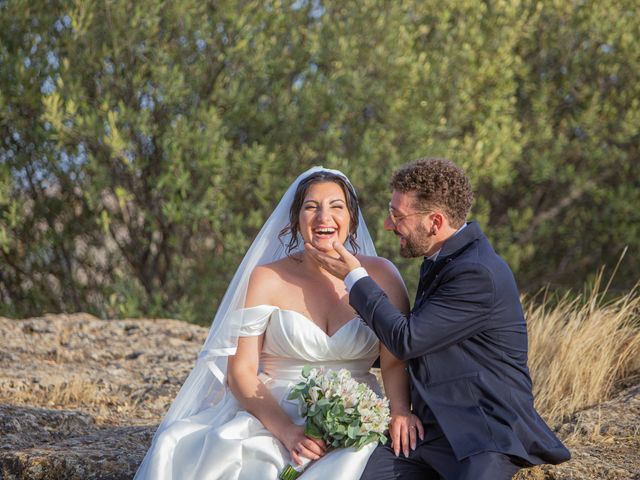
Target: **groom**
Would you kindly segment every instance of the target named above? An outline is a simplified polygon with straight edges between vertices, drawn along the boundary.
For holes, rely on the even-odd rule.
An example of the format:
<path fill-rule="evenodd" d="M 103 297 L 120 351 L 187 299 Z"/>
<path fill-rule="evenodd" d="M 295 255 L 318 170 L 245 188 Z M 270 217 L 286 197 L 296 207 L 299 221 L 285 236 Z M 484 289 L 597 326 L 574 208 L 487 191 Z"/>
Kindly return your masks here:
<path fill-rule="evenodd" d="M 345 280 L 351 304 L 389 350 L 397 357 L 407 362 L 411 380 L 412 408 L 424 425 L 425 435 L 408 457 L 396 456 L 389 446 L 379 446 L 372 456 L 361 478 L 365 480 L 403 479 L 490 480 L 510 479 L 520 467 L 537 464 L 565 462 L 571 455 L 534 410 L 531 380 L 527 365 L 527 330 L 514 277 L 508 266 L 495 252 L 476 222 L 465 223 L 474 197 L 470 183 L 463 170 L 448 160 L 427 158 L 410 163 L 394 173 L 391 180 L 392 196 L 384 228 L 399 237 L 401 255 L 408 257 L 424 257 L 414 307 L 407 317 L 395 308 L 378 285 L 370 278 L 357 259 L 339 244 L 336 249 L 342 257 L 335 259 L 305 245 L 327 271 Z"/>

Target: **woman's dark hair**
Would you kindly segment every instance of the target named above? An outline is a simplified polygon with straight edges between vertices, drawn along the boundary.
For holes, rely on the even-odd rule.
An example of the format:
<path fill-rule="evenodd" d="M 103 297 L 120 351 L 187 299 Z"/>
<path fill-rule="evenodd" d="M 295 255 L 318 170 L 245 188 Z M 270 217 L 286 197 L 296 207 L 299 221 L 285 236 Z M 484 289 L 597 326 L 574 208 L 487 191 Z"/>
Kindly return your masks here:
<path fill-rule="evenodd" d="M 360 249 L 356 239 L 359 222 L 359 207 L 356 193 L 353 187 L 343 176 L 325 171 L 320 171 L 310 175 L 304 179 L 298 184 L 290 210 L 289 217 L 289 225 L 282 229 L 279 234 L 280 241 L 284 244 L 282 238 L 290 233 L 291 235 L 289 242 L 285 247 L 287 256 L 299 246 L 299 217 L 303 202 L 307 192 L 310 186 L 317 183 L 333 182 L 339 185 L 343 191 L 346 200 L 346 204 L 350 217 L 349 235 L 347 239 L 352 248 L 354 254 Z"/>

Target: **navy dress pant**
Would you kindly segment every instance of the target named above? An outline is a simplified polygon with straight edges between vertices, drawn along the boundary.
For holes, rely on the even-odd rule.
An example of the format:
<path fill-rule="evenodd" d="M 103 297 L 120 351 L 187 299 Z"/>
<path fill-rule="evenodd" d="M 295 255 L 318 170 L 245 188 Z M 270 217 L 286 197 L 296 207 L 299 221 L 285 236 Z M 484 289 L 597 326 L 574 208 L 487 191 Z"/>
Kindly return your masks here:
<path fill-rule="evenodd" d="M 379 445 L 370 458 L 360 480 L 393 480 L 397 479 L 408 480 L 510 480 L 521 467 L 512 461 L 509 456 L 495 452 L 486 452 L 470 456 L 461 461 L 457 460 L 446 437 L 442 436 L 433 440 L 419 444 L 415 450 L 411 451 L 408 458 L 401 453 L 397 458 L 389 446 Z"/>

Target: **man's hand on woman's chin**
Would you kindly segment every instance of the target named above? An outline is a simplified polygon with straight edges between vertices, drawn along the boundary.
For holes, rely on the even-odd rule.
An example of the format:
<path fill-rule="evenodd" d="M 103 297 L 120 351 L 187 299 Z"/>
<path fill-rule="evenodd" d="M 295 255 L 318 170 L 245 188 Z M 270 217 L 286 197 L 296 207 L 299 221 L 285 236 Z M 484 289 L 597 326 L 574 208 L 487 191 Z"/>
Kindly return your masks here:
<path fill-rule="evenodd" d="M 320 265 L 325 270 L 336 277 L 344 280 L 348 273 L 361 265 L 358 259 L 351 253 L 339 242 L 334 242 L 333 246 L 340 258 L 335 258 L 319 250 L 309 243 L 305 241 L 305 249 Z"/>

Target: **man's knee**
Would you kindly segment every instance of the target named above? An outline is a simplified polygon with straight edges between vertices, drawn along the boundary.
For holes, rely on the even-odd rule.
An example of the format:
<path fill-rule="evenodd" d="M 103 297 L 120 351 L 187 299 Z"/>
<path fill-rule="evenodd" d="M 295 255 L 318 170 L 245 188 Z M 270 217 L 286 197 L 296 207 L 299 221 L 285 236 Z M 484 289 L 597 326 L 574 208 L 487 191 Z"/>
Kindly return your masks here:
<path fill-rule="evenodd" d="M 521 467 L 514 462 L 509 456 L 495 452 L 487 452 L 470 456 L 461 462 L 461 469 L 459 473 L 456 477 L 459 480 L 510 480 Z"/>
<path fill-rule="evenodd" d="M 395 456 L 390 448 L 385 446 L 379 445 L 370 456 L 366 466 L 359 480 L 395 479 L 396 477 L 388 475 L 393 472 L 391 465 Z"/>
<path fill-rule="evenodd" d="M 407 480 L 438 480 L 439 476 L 431 467 L 425 464 L 415 455 L 415 451 L 410 452 L 409 459 L 402 454 L 396 457 L 391 447 L 379 445 L 370 457 L 360 480 L 394 480 L 398 479 Z"/>

